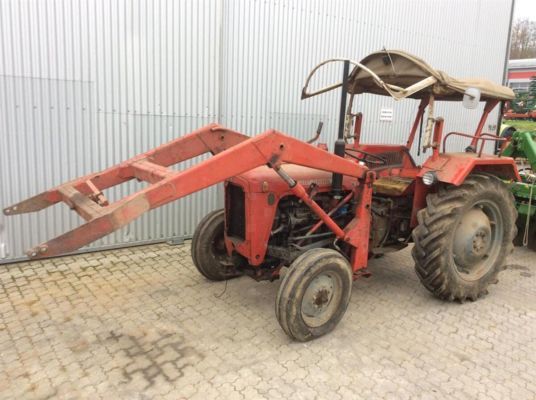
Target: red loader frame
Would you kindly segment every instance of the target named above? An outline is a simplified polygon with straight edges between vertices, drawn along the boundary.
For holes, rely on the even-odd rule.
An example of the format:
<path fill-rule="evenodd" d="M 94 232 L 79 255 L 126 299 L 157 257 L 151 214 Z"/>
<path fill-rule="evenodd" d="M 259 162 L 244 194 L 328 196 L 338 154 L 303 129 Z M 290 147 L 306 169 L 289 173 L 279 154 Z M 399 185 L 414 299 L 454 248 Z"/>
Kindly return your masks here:
<path fill-rule="evenodd" d="M 86 223 L 56 238 L 28 250 L 27 255 L 33 259 L 55 256 L 74 251 L 124 226 L 148 211 L 260 166 L 267 165 L 275 170 L 288 185 L 292 193 L 304 201 L 328 228 L 333 231 L 337 238 L 353 246 L 352 264 L 354 271 L 366 266 L 368 251 L 368 240 L 370 225 L 370 205 L 374 175 L 368 168 L 348 159 L 343 158 L 274 130 L 267 131 L 253 138 L 215 124 L 211 124 L 182 137 L 98 173 L 87 175 L 54 188 L 5 209 L 4 215 L 13 215 L 38 211 L 63 201 L 84 219 Z M 359 199 L 354 220 L 343 230 L 333 220 L 309 195 L 306 189 L 287 175 L 284 169 L 284 163 L 290 163 L 358 178 L 353 193 Z M 103 190 L 123 183 L 133 179 L 151 183 L 148 187 L 110 205 L 104 196 Z M 209 152 L 215 156 L 187 170 L 178 172 L 167 167 Z"/>

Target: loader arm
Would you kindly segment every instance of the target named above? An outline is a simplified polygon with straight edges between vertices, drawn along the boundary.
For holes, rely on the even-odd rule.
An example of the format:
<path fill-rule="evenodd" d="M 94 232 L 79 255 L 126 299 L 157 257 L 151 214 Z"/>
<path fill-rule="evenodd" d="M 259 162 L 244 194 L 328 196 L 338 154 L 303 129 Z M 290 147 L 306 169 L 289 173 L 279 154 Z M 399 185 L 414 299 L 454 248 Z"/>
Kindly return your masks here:
<path fill-rule="evenodd" d="M 121 228 L 146 212 L 262 165 L 280 168 L 282 163 L 290 163 L 364 179 L 367 168 L 274 130 L 270 130 L 252 138 L 216 125 L 209 125 L 194 132 L 100 172 L 79 178 L 4 209 L 5 216 L 37 211 L 62 201 L 85 219 L 86 223 L 62 235 L 28 250 L 27 255 L 31 258 L 49 257 L 73 251 Z M 148 187 L 109 205 L 101 190 L 123 183 L 134 178 L 151 183 Z M 211 151 L 213 157 L 183 171 L 175 171 L 166 167 Z"/>

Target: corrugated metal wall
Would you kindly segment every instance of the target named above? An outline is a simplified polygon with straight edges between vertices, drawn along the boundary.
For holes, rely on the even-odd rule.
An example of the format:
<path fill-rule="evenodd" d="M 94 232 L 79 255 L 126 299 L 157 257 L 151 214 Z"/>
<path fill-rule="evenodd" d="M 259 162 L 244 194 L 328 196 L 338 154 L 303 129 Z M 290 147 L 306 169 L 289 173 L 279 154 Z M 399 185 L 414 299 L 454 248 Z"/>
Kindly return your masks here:
<path fill-rule="evenodd" d="M 511 6 L 511 0 L 369 1 L 182 0 L 0 0 L 0 206 L 4 207 L 77 176 L 102 169 L 214 120 L 251 135 L 273 127 L 300 138 L 310 138 L 319 120 L 325 121 L 323 140 L 332 142 L 336 134 L 338 97 L 335 93 L 300 102 L 301 87 L 309 70 L 321 60 L 336 56 L 357 59 L 383 47 L 404 49 L 423 57 L 432 65 L 456 76 L 483 76 L 499 83 L 502 78 Z M 189 236 L 202 216 L 222 202 L 215 187 L 149 213 L 122 230 L 92 245 L 96 247 Z M 7 218 L 0 216 L 0 260 L 9 261 L 21 257 L 25 249 L 75 227 L 82 221 L 61 205 L 40 213 Z M 388 98 L 364 96 L 355 107 L 365 113 L 364 128 L 366 141 L 400 143 L 405 139 L 417 104 L 411 100 L 396 104 Z M 473 130 L 479 113 L 463 109 L 460 104 L 440 105 L 437 114 L 446 117 L 446 130 Z M 315 86 L 340 79 L 340 68 L 332 67 L 319 77 Z M 139 187 L 133 183 L 106 194 L 113 200 Z M 394 122 L 379 122 L 381 107 L 394 108 Z M 465 143 L 452 141 L 452 150 L 464 148 Z"/>

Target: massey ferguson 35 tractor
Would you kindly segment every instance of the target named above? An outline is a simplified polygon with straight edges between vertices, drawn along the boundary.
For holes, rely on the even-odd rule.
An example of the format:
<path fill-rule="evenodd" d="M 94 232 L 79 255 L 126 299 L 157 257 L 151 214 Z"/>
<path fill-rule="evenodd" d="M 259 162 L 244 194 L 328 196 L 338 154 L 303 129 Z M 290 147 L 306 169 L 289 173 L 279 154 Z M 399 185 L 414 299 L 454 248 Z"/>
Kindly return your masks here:
<path fill-rule="evenodd" d="M 303 99 L 341 87 L 341 117 L 333 154 L 328 151 L 326 145 L 313 145 L 319 134 L 306 143 L 272 129 L 252 138 L 214 123 L 105 170 L 76 179 L 4 209 L 7 216 L 41 210 L 58 202 L 64 202 L 87 222 L 77 228 L 28 251 L 28 257 L 35 259 L 71 252 L 124 226 L 146 212 L 220 182 L 225 182 L 225 209 L 212 212 L 201 221 L 194 234 L 191 247 L 194 265 L 207 279 L 217 281 L 248 275 L 258 280 L 278 278 L 282 267 L 288 267 L 280 286 L 275 305 L 276 316 L 282 328 L 292 339 L 307 341 L 330 332 L 341 319 L 349 303 L 353 279 L 369 275 L 367 264 L 370 258 L 404 248 L 412 241 L 416 273 L 425 287 L 440 299 L 463 301 L 476 299 L 487 292 L 488 285 L 497 281 L 516 232 L 516 210 L 514 200 L 505 182 L 520 179 L 513 159 L 483 153 L 484 143 L 504 139 L 482 132 L 487 116 L 498 103 L 515 97 L 511 89 L 480 80 L 458 80 L 432 68 L 422 60 L 405 52 L 384 50 L 369 55 L 360 62 L 336 59 L 323 62 L 310 73 L 302 94 Z M 421 100 L 406 144 L 361 144 L 362 114 L 351 111 L 355 96 L 363 93 L 390 96 L 398 100 L 408 97 Z M 435 101 L 462 101 L 471 109 L 484 100 L 484 111 L 474 135 L 452 132 L 443 137 L 443 119 L 434 115 Z M 317 69 L 330 62 L 344 62 L 343 82 L 309 93 L 308 84 Z M 149 187 L 111 204 L 106 199 L 102 191 L 132 179 L 148 182 Z M 466 137 L 469 145 L 464 153 L 448 153 L 445 149 L 447 139 L 453 135 Z M 214 156 L 184 171 L 175 171 L 167 167 L 209 152 Z M 415 137 L 430 154 L 422 166 L 416 165 L 410 153 Z"/>

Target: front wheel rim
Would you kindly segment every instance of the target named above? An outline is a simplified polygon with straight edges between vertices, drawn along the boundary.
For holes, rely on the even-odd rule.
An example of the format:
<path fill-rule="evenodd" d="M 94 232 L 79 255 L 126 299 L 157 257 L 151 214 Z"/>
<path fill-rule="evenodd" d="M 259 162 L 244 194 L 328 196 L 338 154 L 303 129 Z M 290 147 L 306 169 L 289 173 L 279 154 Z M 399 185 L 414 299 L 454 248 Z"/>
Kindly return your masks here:
<path fill-rule="evenodd" d="M 338 308 L 341 301 L 342 291 L 342 281 L 339 275 L 332 272 L 325 272 L 316 276 L 311 280 L 306 289 L 301 304 L 301 314 L 304 321 L 308 326 L 313 328 L 321 326 L 328 322 L 333 316 Z"/>

